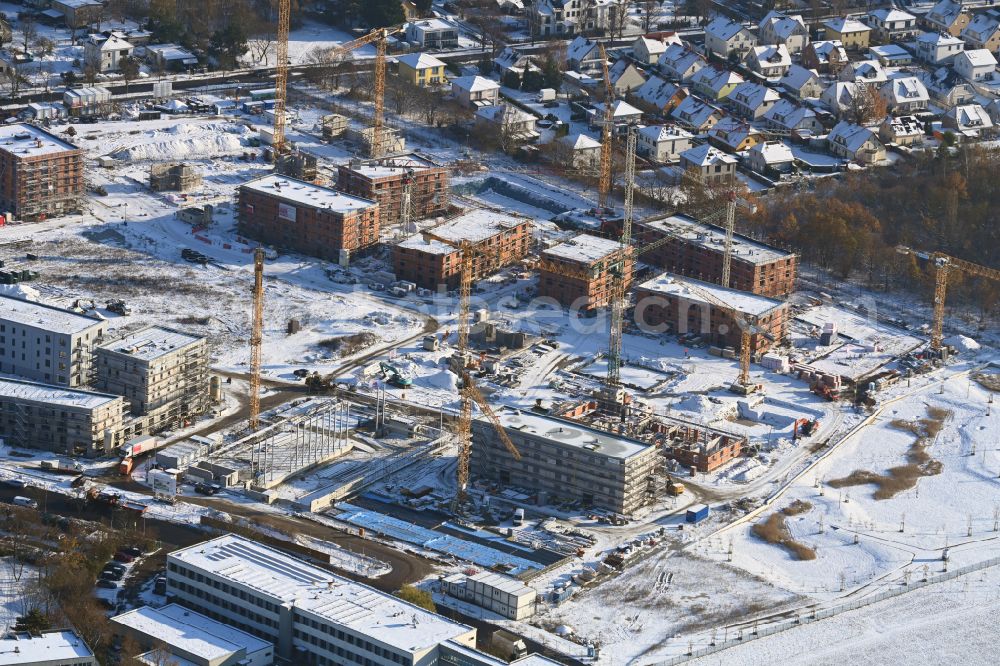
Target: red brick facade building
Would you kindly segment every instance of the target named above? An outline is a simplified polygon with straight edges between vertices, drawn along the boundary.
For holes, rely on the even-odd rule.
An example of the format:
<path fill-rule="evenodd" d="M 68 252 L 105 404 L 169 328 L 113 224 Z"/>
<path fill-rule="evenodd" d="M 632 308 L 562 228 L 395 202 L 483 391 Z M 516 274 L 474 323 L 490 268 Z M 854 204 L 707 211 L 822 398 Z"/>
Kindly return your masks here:
<path fill-rule="evenodd" d="M 379 208 L 378 203 L 284 176 L 270 175 L 242 185 L 239 190 L 239 233 L 265 243 L 333 261 L 339 260 L 341 250 L 347 250 L 352 254 L 372 247 L 379 242 Z"/>
<path fill-rule="evenodd" d="M 708 473 L 717 469 L 728 462 L 740 456 L 747 438 L 694 424 L 670 420 L 657 423 L 654 427 L 660 433 L 656 437 L 664 456 L 679 463 L 685 467 L 697 469 L 700 473 Z"/>
<path fill-rule="evenodd" d="M 33 221 L 80 211 L 80 201 L 84 193 L 83 154 L 79 148 L 35 126 L 23 124 L 14 124 L 0 127 L 0 212 L 10 212 L 18 220 Z"/>
<path fill-rule="evenodd" d="M 531 248 L 532 224 L 530 220 L 488 210 L 472 210 L 430 230 L 432 234 L 456 243 L 465 240 L 475 243 L 478 252 L 474 259 L 474 279 L 481 279 L 504 267 L 523 259 Z M 448 290 L 457 288 L 460 282 L 461 252 L 449 244 L 436 240 L 428 240 L 418 233 L 393 247 L 393 266 L 397 279 L 409 281 L 427 289 L 435 289 L 444 284 Z"/>
<path fill-rule="evenodd" d="M 343 192 L 379 202 L 382 225 L 387 225 L 398 222 L 401 218 L 404 185 L 407 180 L 412 180 L 411 191 L 413 220 L 417 220 L 443 214 L 448 207 L 449 183 L 449 173 L 447 169 L 421 157 L 410 155 L 365 162 L 354 162 L 348 165 L 338 165 L 337 188 Z"/>
<path fill-rule="evenodd" d="M 631 283 L 635 261 L 630 257 L 623 259 L 623 252 L 618 241 L 583 234 L 541 252 L 539 264 L 538 296 L 552 298 L 564 306 L 586 311 L 608 306 L 611 292 L 613 269 L 622 271 L 627 291 Z"/>

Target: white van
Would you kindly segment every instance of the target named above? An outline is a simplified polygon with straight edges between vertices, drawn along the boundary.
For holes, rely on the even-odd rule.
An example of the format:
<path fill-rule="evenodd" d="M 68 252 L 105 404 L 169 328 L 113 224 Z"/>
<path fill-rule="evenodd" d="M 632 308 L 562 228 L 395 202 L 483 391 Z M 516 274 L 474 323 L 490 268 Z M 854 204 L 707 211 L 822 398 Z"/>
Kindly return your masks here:
<path fill-rule="evenodd" d="M 516 508 L 513 515 L 513 522 L 514 526 L 523 526 L 525 519 L 525 512 L 523 508 Z"/>
<path fill-rule="evenodd" d="M 15 496 L 12 501 L 14 505 L 36 509 L 38 508 L 38 503 L 33 499 L 27 497 L 19 496 Z"/>

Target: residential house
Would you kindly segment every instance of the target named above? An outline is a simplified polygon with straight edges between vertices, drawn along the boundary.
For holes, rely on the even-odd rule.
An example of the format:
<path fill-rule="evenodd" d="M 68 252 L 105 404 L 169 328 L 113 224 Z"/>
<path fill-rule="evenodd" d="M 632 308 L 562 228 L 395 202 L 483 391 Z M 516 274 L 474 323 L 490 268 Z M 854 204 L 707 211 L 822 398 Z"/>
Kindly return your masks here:
<path fill-rule="evenodd" d="M 960 37 L 965 41 L 967 48 L 976 49 L 984 49 L 994 52 L 1000 50 L 1000 18 L 995 14 L 989 12 L 985 13 L 975 14 L 970 22 L 960 33 Z"/>
<path fill-rule="evenodd" d="M 832 40 L 826 40 L 809 43 L 804 49 L 801 57 L 803 66 L 816 71 L 821 74 L 827 74 L 840 71 L 845 64 L 850 61 L 841 42 Z"/>
<path fill-rule="evenodd" d="M 603 66 L 601 56 L 601 51 L 598 42 L 578 35 L 567 47 L 566 56 L 566 65 L 568 69 L 584 72 L 589 72 L 601 70 Z"/>
<path fill-rule="evenodd" d="M 868 60 L 876 60 L 884 67 L 900 67 L 910 65 L 913 61 L 913 54 L 906 49 L 896 44 L 885 44 L 871 47 L 868 52 Z"/>
<path fill-rule="evenodd" d="M 996 71 L 998 61 L 991 51 L 984 49 L 970 49 L 959 53 L 952 62 L 952 69 L 969 82 L 984 82 L 992 80 Z"/>
<path fill-rule="evenodd" d="M 959 38 L 946 33 L 936 33 L 922 33 L 916 40 L 917 57 L 921 60 L 933 65 L 948 63 L 959 53 L 965 49 L 965 43 Z"/>
<path fill-rule="evenodd" d="M 691 80 L 690 84 L 693 91 L 705 99 L 715 102 L 719 102 L 730 94 L 732 90 L 745 81 L 738 73 L 725 68 L 705 67 L 697 72 Z"/>
<path fill-rule="evenodd" d="M 687 174 L 693 175 L 705 185 L 720 185 L 732 182 L 735 176 L 738 159 L 708 144 L 704 144 L 680 153 L 680 168 Z"/>
<path fill-rule="evenodd" d="M 535 129 L 535 117 L 510 104 L 501 104 L 496 106 L 479 108 L 476 112 L 476 124 L 483 131 L 493 133 L 501 137 L 501 143 L 522 143 L 532 141 L 538 138 L 539 134 Z"/>
<path fill-rule="evenodd" d="M 477 75 L 454 78 L 451 82 L 453 96 L 463 105 L 472 108 L 498 105 L 500 101 L 500 85 L 493 80 Z"/>
<path fill-rule="evenodd" d="M 775 103 L 763 116 L 762 120 L 767 128 L 781 134 L 794 135 L 803 135 L 818 134 L 823 130 L 822 126 L 813 110 L 804 106 L 799 106 L 789 100 L 783 99 Z"/>
<path fill-rule="evenodd" d="M 516 48 L 506 46 L 494 60 L 494 70 L 498 72 L 501 76 L 509 72 L 515 72 L 519 77 L 523 75 L 526 70 L 540 70 L 532 61 L 532 56 L 524 53 Z"/>
<path fill-rule="evenodd" d="M 784 76 L 780 79 L 779 84 L 789 95 L 796 99 L 817 98 L 822 94 L 824 87 L 816 72 L 798 65 L 792 65 Z"/>
<path fill-rule="evenodd" d="M 790 54 L 799 54 L 809 42 L 809 31 L 801 15 L 790 15 L 777 11 L 772 10 L 759 22 L 759 41 L 764 44 L 784 44 Z"/>
<path fill-rule="evenodd" d="M 889 43 L 908 40 L 917 35 L 920 31 L 917 25 L 917 20 L 914 15 L 902 10 L 891 7 L 879 9 L 870 12 L 867 18 L 867 24 L 872 29 L 874 38 L 879 42 Z"/>
<path fill-rule="evenodd" d="M 780 99 L 780 95 L 774 90 L 762 84 L 753 82 L 746 82 L 736 87 L 726 99 L 729 105 L 740 116 L 751 120 L 755 120 L 761 117 Z"/>
<path fill-rule="evenodd" d="M 785 75 L 792 64 L 788 50 L 784 44 L 773 45 L 755 46 L 748 51 L 744 58 L 744 63 L 752 70 L 769 79 L 777 79 Z"/>
<path fill-rule="evenodd" d="M 853 81 L 844 82 L 838 81 L 828 86 L 821 96 L 821 101 L 836 117 L 841 118 L 854 112 L 859 103 L 861 98 L 866 92 L 862 85 Z"/>
<path fill-rule="evenodd" d="M 688 96 L 677 106 L 671 114 L 671 118 L 675 120 L 683 126 L 697 133 L 706 132 L 726 115 L 720 109 L 693 96 Z"/>
<path fill-rule="evenodd" d="M 878 133 L 880 139 L 883 143 L 906 147 L 922 144 L 924 139 L 924 123 L 914 116 L 910 115 L 902 116 L 896 116 L 888 115 L 880 125 Z"/>
<path fill-rule="evenodd" d="M 886 108 L 892 113 L 897 115 L 909 114 L 926 109 L 929 102 L 929 93 L 919 78 L 912 76 L 901 76 L 889 80 L 880 87 L 879 93 L 886 102 Z"/>
<path fill-rule="evenodd" d="M 654 65 L 658 64 L 659 58 L 670 44 L 683 44 L 681 38 L 675 33 L 663 33 L 663 37 L 655 37 L 646 35 L 636 38 L 632 45 L 632 55 L 635 60 L 645 65 Z"/>
<path fill-rule="evenodd" d="M 132 56 L 135 47 L 130 43 L 114 33 L 107 35 L 96 33 L 89 36 L 84 43 L 84 60 L 87 65 L 100 72 L 111 72 L 119 70 L 122 59 Z"/>
<path fill-rule="evenodd" d="M 423 87 L 438 86 L 446 83 L 445 74 L 445 63 L 430 54 L 422 53 L 411 53 L 397 57 L 400 78 L 412 84 Z"/>
<path fill-rule="evenodd" d="M 850 123 L 846 121 L 840 121 L 830 132 L 827 137 L 828 148 L 834 155 L 857 162 L 861 164 L 869 165 L 884 161 L 886 157 L 885 147 L 871 129 Z"/>
<path fill-rule="evenodd" d="M 941 32 L 958 37 L 971 20 L 971 15 L 965 9 L 961 1 L 949 0 L 941 0 L 924 15 L 923 20 L 926 27 L 933 32 Z"/>
<path fill-rule="evenodd" d="M 949 67 L 942 67 L 932 72 L 920 72 L 916 75 L 921 79 L 935 104 L 947 108 L 970 103 L 976 98 L 977 92 L 974 86 Z"/>
<path fill-rule="evenodd" d="M 609 11 L 614 3 L 610 0 L 535 0 L 527 10 L 530 30 L 534 36 L 569 35 L 587 32 L 604 31 L 608 26 Z"/>
<path fill-rule="evenodd" d="M 789 146 L 779 141 L 768 141 L 758 143 L 749 149 L 746 159 L 747 164 L 753 171 L 770 177 L 774 177 L 789 173 L 794 169 L 795 158 Z"/>
<path fill-rule="evenodd" d="M 980 138 L 985 134 L 992 132 L 993 124 L 992 119 L 985 109 L 978 104 L 958 105 L 947 111 L 942 120 L 944 126 L 967 138 Z"/>
<path fill-rule="evenodd" d="M 737 153 L 748 150 L 763 140 L 761 133 L 744 121 L 733 118 L 724 118 L 708 131 L 708 139 L 711 144 L 727 152 Z"/>
<path fill-rule="evenodd" d="M 826 38 L 840 41 L 846 50 L 851 50 L 865 49 L 869 47 L 871 28 L 856 19 L 843 17 L 837 17 L 823 22 Z"/>
<path fill-rule="evenodd" d="M 454 48 L 458 47 L 459 30 L 455 24 L 446 20 L 435 18 L 417 20 L 406 24 L 405 33 L 405 40 L 410 44 L 415 46 L 421 50 L 433 49 L 438 50 Z"/>
<path fill-rule="evenodd" d="M 659 163 L 672 163 L 677 161 L 681 153 L 693 147 L 693 135 L 689 132 L 680 127 L 671 125 L 663 126 L 648 126 L 640 128 L 637 134 L 637 152 L 648 160 Z"/>
<path fill-rule="evenodd" d="M 559 139 L 559 151 L 561 155 L 560 161 L 568 167 L 589 173 L 597 170 L 600 164 L 602 144 L 586 134 L 581 133 L 573 135 L 568 135 Z"/>
<path fill-rule="evenodd" d="M 705 26 L 705 55 L 713 55 L 727 60 L 731 57 L 741 58 L 750 48 L 757 44 L 757 37 L 746 27 L 720 14 Z"/>
<path fill-rule="evenodd" d="M 623 135 L 629 126 L 639 124 L 642 118 L 642 111 L 623 100 L 615 100 L 612 107 L 613 131 L 618 135 Z M 588 122 L 590 127 L 594 129 L 603 127 L 604 120 L 606 112 L 604 103 L 598 103 L 588 110 Z"/>
<path fill-rule="evenodd" d="M 627 98 L 637 107 L 647 111 L 665 115 L 669 115 L 688 95 L 685 88 L 656 76 L 652 76 Z"/>
<path fill-rule="evenodd" d="M 183 71 L 198 65 L 198 58 L 193 53 L 182 47 L 175 44 L 157 44 L 145 46 L 145 57 L 150 66 L 157 70 L 164 71 Z"/>
<path fill-rule="evenodd" d="M 62 14 L 67 27 L 79 29 L 99 21 L 103 11 L 104 2 L 100 0 L 52 0 L 49 4 L 52 10 Z"/>
<path fill-rule="evenodd" d="M 643 72 L 636 67 L 636 65 L 626 58 L 620 58 L 609 70 L 609 74 L 611 83 L 617 95 L 625 95 L 633 90 L 637 89 L 645 83 L 646 78 Z"/>
<path fill-rule="evenodd" d="M 683 45 L 671 44 L 660 57 L 659 64 L 660 71 L 669 79 L 680 81 L 689 81 L 695 73 L 707 65 L 705 57 Z"/>
<path fill-rule="evenodd" d="M 838 79 L 841 81 L 853 81 L 878 86 L 887 81 L 888 77 L 885 70 L 878 60 L 866 60 L 849 63 L 839 72 Z"/>

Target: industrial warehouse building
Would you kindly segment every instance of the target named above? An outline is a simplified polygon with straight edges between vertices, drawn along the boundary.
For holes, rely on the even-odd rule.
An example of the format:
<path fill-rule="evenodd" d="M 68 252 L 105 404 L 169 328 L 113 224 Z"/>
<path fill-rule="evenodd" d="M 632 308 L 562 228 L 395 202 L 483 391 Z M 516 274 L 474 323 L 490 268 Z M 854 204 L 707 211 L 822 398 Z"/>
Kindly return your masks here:
<path fill-rule="evenodd" d="M 90 383 L 92 364 L 91 354 L 93 346 L 101 341 L 108 328 L 107 322 L 71 311 L 30 301 L 0 295 L 0 373 L 12 374 L 36 381 L 67 387 L 80 387 Z"/>
<path fill-rule="evenodd" d="M 725 230 L 721 227 L 698 221 L 686 215 L 676 214 L 636 222 L 635 235 L 646 245 L 670 235 L 670 240 L 639 257 L 641 261 L 659 266 L 675 274 L 708 282 L 721 283 L 723 267 Z M 730 288 L 771 297 L 785 296 L 794 290 L 797 266 L 796 254 L 754 240 L 735 233 L 733 241 L 731 257 Z"/>
<path fill-rule="evenodd" d="M 170 553 L 167 558 L 167 593 L 174 601 L 221 622 L 225 622 L 275 645 L 277 659 L 297 664 L 386 666 L 444 664 L 459 666 L 496 666 L 505 663 L 475 650 L 477 630 L 451 620 L 248 539 L 229 534 Z"/>
<path fill-rule="evenodd" d="M 663 328 L 663 332 L 676 334 L 695 333 L 711 345 L 739 350 L 742 342 L 742 329 L 733 312 L 743 317 L 745 324 L 756 323 L 758 330 L 751 334 L 750 343 L 752 353 L 761 353 L 786 337 L 789 314 L 787 305 L 781 301 L 696 280 L 663 274 L 637 286 L 635 290 L 636 303 L 635 316 L 640 326 L 649 329 Z"/>
<path fill-rule="evenodd" d="M 122 433 L 126 407 L 123 397 L 0 377 L 0 436 L 8 445 L 43 449 L 70 455 L 100 456 L 113 451 L 122 443 Z"/>
<path fill-rule="evenodd" d="M 84 191 L 83 152 L 76 146 L 40 128 L 25 124 L 0 125 L 0 213 L 12 213 L 14 220 L 35 221 L 49 217 L 78 212 Z"/>
<path fill-rule="evenodd" d="M 449 190 L 449 170 L 422 156 L 411 154 L 361 162 L 356 160 L 346 165 L 338 165 L 337 189 L 352 195 L 375 201 L 379 204 L 380 224 L 384 226 L 401 220 L 405 186 L 409 182 L 412 220 L 418 220 L 442 214 L 447 210 Z"/>
<path fill-rule="evenodd" d="M 630 249 L 623 249 L 619 242 L 586 234 L 582 234 L 565 242 L 546 249 L 541 254 L 539 265 L 538 296 L 553 298 L 565 307 L 571 307 L 586 311 L 607 306 L 611 295 L 613 271 L 621 271 L 626 291 L 631 283 L 634 264 Z"/>
<path fill-rule="evenodd" d="M 186 419 L 205 412 L 210 405 L 209 382 L 209 359 L 207 339 L 153 326 L 97 346 L 94 350 L 95 385 L 99 390 L 124 396 L 130 404 L 132 414 L 140 418 L 133 428 L 133 435 L 146 434 L 182 423 Z"/>
<path fill-rule="evenodd" d="M 472 426 L 473 440 L 471 470 L 481 479 L 496 482 L 505 487 L 515 487 L 538 492 L 538 503 L 564 499 L 627 514 L 637 510 L 649 500 L 661 458 L 656 447 L 631 439 L 588 427 L 574 421 L 506 408 L 497 412 L 501 423 L 522 457 L 516 461 L 507 450 L 491 423 L 486 420 L 474 420 Z"/>
<path fill-rule="evenodd" d="M 351 254 L 371 248 L 378 242 L 380 223 L 378 203 L 285 176 L 269 175 L 244 184 L 239 188 L 238 223 L 240 232 L 246 236 L 270 244 L 324 259 L 338 261 L 342 259 L 342 251 Z"/>
<path fill-rule="evenodd" d="M 494 211 L 480 209 L 468 211 L 429 231 L 433 234 L 456 244 L 467 241 L 474 245 L 473 274 L 475 280 L 481 279 L 504 267 L 524 259 L 530 248 L 533 226 L 531 220 Z M 461 251 L 449 243 L 427 239 L 422 234 L 416 234 L 393 247 L 393 266 L 397 279 L 409 281 L 428 289 L 435 289 L 444 284 L 448 290 L 460 286 Z"/>

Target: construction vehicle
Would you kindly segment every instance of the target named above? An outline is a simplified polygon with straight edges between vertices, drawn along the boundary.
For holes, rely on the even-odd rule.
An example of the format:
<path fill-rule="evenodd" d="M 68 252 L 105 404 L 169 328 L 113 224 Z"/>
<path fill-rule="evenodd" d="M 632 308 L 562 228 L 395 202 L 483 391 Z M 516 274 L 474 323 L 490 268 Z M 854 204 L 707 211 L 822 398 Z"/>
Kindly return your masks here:
<path fill-rule="evenodd" d="M 106 309 L 110 312 L 118 314 L 122 316 L 127 316 L 131 314 L 131 310 L 123 300 L 119 299 L 112 299 L 106 303 Z"/>
<path fill-rule="evenodd" d="M 682 483 L 676 482 L 672 476 L 667 472 L 667 493 L 669 496 L 676 497 L 682 495 L 686 489 Z"/>
<path fill-rule="evenodd" d="M 951 271 L 957 270 L 967 274 L 990 279 L 996 281 L 1000 280 L 1000 270 L 990 268 L 952 257 L 940 252 L 927 252 L 912 249 L 906 246 L 897 246 L 897 252 L 904 255 L 911 255 L 923 259 L 933 261 L 935 268 L 935 289 L 933 305 L 933 322 L 931 331 L 930 348 L 937 357 L 942 357 L 948 353 L 943 347 L 943 323 L 948 281 Z"/>
<path fill-rule="evenodd" d="M 395 366 L 389 363 L 382 361 L 379 365 L 381 371 L 384 379 L 391 385 L 401 388 L 406 388 L 412 385 L 412 378 Z"/>
<path fill-rule="evenodd" d="M 793 425 L 793 439 L 808 437 L 815 433 L 818 429 L 820 424 L 817 419 L 800 418 L 795 421 Z"/>

